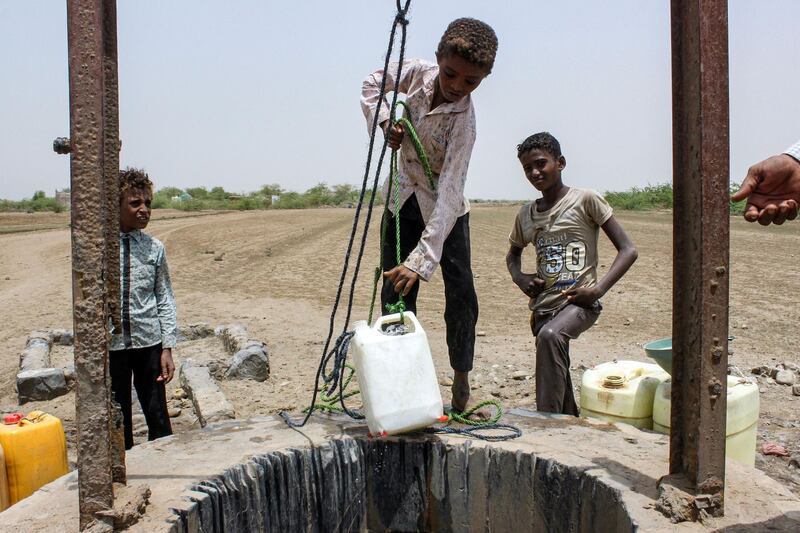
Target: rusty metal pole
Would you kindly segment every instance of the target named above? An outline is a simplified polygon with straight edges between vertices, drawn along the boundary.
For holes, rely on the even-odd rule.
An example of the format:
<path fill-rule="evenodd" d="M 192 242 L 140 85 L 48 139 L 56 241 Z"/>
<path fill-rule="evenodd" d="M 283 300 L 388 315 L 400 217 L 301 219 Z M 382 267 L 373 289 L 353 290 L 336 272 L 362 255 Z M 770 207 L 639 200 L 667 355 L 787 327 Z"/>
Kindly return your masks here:
<path fill-rule="evenodd" d="M 120 205 L 119 196 L 119 154 L 120 150 L 119 131 L 119 105 L 117 43 L 116 0 L 103 0 L 103 65 L 104 69 L 103 116 L 103 166 L 106 191 L 105 260 L 105 290 L 108 316 L 115 329 L 121 328 L 121 316 L 119 308 L 120 296 L 120 271 L 119 222 Z M 119 405 L 113 402 L 113 411 L 110 418 L 112 441 L 112 469 L 113 481 L 124 484 L 127 480 L 125 462 L 123 419 Z M 110 375 L 107 380 L 110 385 Z"/>
<path fill-rule="evenodd" d="M 670 456 L 670 475 L 663 482 L 682 487 L 688 492 L 694 520 L 703 511 L 712 515 L 722 515 L 724 508 L 729 270 L 729 118 L 728 71 L 728 0 L 671 0 L 672 32 L 674 218 L 673 345 Z"/>
<path fill-rule="evenodd" d="M 77 381 L 76 414 L 78 433 L 78 455 L 80 528 L 84 529 L 99 518 L 96 513 L 113 509 L 110 383 L 108 367 L 107 277 L 106 273 L 109 231 L 109 181 L 106 171 L 106 120 L 105 75 L 104 0 L 67 0 L 70 106 L 72 261 L 73 292 L 74 350 Z"/>
<path fill-rule="evenodd" d="M 103 0 L 103 47 L 104 81 L 103 105 L 104 115 L 104 171 L 107 189 L 106 260 L 106 281 L 108 308 L 109 315 L 115 327 L 121 327 L 119 310 L 120 290 L 119 204 L 119 154 L 120 150 L 119 131 L 119 102 L 118 79 L 117 42 L 116 0 Z"/>

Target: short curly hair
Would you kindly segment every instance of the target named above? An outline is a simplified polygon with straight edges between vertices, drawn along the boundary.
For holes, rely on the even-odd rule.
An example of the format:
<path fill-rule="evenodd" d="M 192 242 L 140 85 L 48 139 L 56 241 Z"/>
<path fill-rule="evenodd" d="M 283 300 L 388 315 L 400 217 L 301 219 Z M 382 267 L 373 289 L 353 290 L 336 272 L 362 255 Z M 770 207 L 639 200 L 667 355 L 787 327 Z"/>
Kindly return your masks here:
<path fill-rule="evenodd" d="M 120 171 L 120 201 L 124 200 L 129 193 L 135 191 L 143 191 L 152 197 L 153 193 L 153 184 L 148 175 L 144 170 L 135 168 L 128 167 Z"/>
<path fill-rule="evenodd" d="M 437 50 L 437 57 L 455 54 L 469 62 L 480 66 L 491 72 L 495 60 L 498 44 L 498 39 L 493 29 L 483 21 L 471 18 L 459 18 L 449 24 L 440 41 Z"/>
<path fill-rule="evenodd" d="M 560 144 L 558 140 L 553 135 L 548 132 L 539 132 L 528 137 L 520 144 L 517 145 L 517 154 L 519 158 L 525 153 L 531 150 L 538 149 L 546 152 L 553 156 L 556 159 L 562 156 Z"/>

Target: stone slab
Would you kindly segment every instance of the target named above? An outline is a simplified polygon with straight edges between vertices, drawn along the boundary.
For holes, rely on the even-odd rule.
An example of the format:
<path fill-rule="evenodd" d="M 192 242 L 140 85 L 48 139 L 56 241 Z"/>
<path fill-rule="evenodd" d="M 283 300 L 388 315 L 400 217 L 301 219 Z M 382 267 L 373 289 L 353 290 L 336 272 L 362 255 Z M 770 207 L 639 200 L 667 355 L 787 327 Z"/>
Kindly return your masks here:
<path fill-rule="evenodd" d="M 50 354 L 52 343 L 51 337 L 48 334 L 46 337 L 40 336 L 30 337 L 27 341 L 26 346 L 20 354 L 19 371 L 39 370 L 51 367 L 51 361 Z M 35 332 L 31 334 L 37 334 L 40 332 Z"/>
<path fill-rule="evenodd" d="M 27 370 L 19 372 L 16 379 L 16 385 L 20 405 L 30 401 L 45 400 L 50 400 L 63 395 L 70 391 L 66 378 L 64 370 L 59 368 L 44 368 L 46 369 Z"/>
<path fill-rule="evenodd" d="M 196 366 L 190 358 L 182 362 L 180 366 L 180 384 L 191 400 L 197 417 L 202 428 L 211 422 L 235 418 L 234 409 L 214 380 L 206 366 Z"/>
<path fill-rule="evenodd" d="M 225 374 L 226 379 L 248 379 L 258 381 L 265 381 L 269 376 L 270 372 L 269 361 L 266 346 L 262 343 L 255 343 L 235 353 Z"/>

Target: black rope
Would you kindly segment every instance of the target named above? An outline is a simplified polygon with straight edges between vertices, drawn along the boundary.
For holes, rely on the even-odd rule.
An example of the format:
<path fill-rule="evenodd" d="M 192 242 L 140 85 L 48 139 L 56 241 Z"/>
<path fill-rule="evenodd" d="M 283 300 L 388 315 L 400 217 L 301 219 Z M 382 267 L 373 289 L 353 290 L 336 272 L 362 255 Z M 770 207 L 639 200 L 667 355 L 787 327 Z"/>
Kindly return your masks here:
<path fill-rule="evenodd" d="M 457 428 L 449 425 L 445 426 L 435 426 L 423 429 L 424 433 L 437 434 L 456 434 L 475 438 L 486 441 L 495 442 L 511 440 L 522 436 L 521 430 L 517 427 L 509 424 L 491 423 Z M 508 432 L 505 434 L 483 434 L 490 431 L 497 431 Z"/>
<path fill-rule="evenodd" d="M 380 173 L 388 146 L 388 139 L 384 137 L 372 186 L 373 193 L 369 201 L 365 223 L 351 284 L 346 316 L 341 332 L 334 345 L 334 349 L 329 351 L 339 305 L 349 266 L 350 257 L 358 228 L 358 224 L 371 169 L 375 138 L 378 128 L 379 109 L 386 96 L 386 78 L 398 26 L 402 29 L 396 81 L 400 80 L 405 52 L 407 25 L 408 21 L 406 17 L 412 0 L 406 0 L 403 7 L 401 0 L 396 0 L 397 12 L 392 24 L 378 99 L 378 103 L 372 123 L 366 165 L 349 240 L 344 259 L 342 272 L 329 322 L 329 330 L 324 346 L 321 360 L 317 370 L 310 408 L 301 422 L 294 422 L 288 413 L 282 411 L 280 415 L 290 427 L 302 427 L 307 423 L 313 411 L 320 385 L 320 377 L 329 386 L 328 393 L 331 397 L 338 387 L 342 408 L 347 414 L 355 418 L 361 415 L 349 411 L 344 404 L 344 392 L 342 388 L 344 369 L 349 343 L 353 332 L 347 332 L 347 326 L 350 321 L 356 283 L 366 244 Z M 390 109 L 394 108 L 399 93 L 394 90 Z M 329 374 L 325 370 L 327 365 L 332 358 L 335 366 Z"/>

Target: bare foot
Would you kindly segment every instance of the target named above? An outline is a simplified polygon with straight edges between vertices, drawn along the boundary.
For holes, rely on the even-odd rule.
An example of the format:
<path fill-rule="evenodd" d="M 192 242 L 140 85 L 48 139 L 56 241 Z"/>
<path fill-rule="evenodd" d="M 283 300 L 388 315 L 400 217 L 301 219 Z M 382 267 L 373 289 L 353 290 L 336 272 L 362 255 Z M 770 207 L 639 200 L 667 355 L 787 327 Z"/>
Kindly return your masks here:
<path fill-rule="evenodd" d="M 451 389 L 452 395 L 452 407 L 454 411 L 461 413 L 465 411 L 470 398 L 470 389 L 468 377 L 468 372 L 463 372 L 455 371 Z"/>
<path fill-rule="evenodd" d="M 454 371 L 453 384 L 451 388 L 452 394 L 452 410 L 458 413 L 464 413 L 473 408 L 477 403 L 470 401 L 470 388 L 468 376 L 469 372 L 462 372 Z M 482 408 L 471 414 L 471 418 L 480 421 L 485 421 L 490 419 L 493 413 L 488 409 Z"/>

